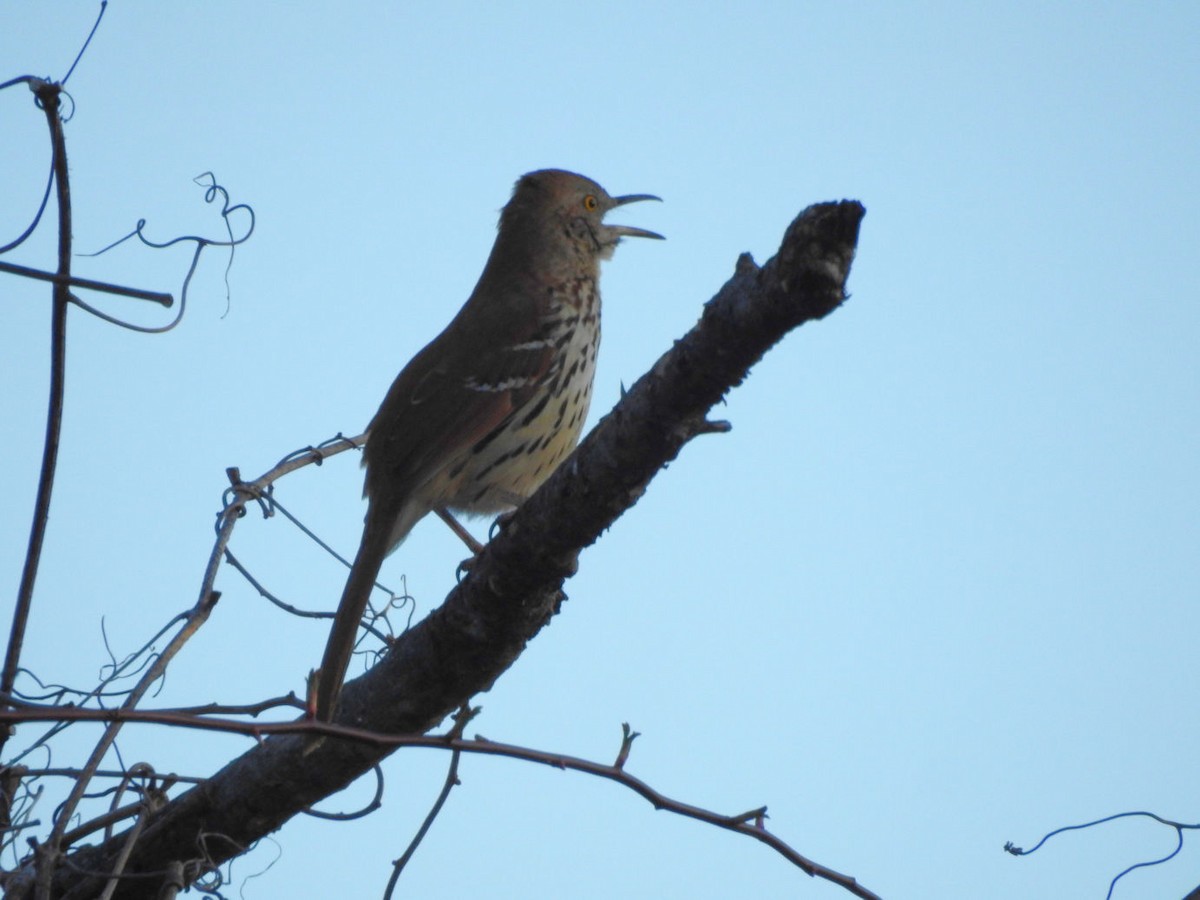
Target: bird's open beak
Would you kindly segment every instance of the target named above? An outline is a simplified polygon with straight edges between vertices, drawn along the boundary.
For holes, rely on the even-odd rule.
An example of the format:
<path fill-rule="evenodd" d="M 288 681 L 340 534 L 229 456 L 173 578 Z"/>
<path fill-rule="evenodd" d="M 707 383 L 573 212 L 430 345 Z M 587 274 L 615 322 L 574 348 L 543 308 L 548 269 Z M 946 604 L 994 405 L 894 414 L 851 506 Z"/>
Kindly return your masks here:
<path fill-rule="evenodd" d="M 664 236 L 652 231 L 631 226 L 619 225 L 606 225 L 610 232 L 619 236 L 632 237 L 640 237 L 664 240 Z M 649 200 L 662 202 L 660 197 L 648 194 L 632 194 L 614 197 L 614 208 L 631 203 Z"/>

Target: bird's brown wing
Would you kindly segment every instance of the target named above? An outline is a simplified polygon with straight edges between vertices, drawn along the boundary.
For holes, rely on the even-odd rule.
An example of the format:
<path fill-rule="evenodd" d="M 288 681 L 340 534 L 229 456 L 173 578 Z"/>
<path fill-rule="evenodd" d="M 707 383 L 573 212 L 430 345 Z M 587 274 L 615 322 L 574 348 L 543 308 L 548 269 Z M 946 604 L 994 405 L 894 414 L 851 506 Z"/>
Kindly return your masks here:
<path fill-rule="evenodd" d="M 494 328 L 486 339 L 464 342 L 452 324 L 412 360 L 396 378 L 373 421 L 364 454 L 367 475 L 365 491 L 374 501 L 386 494 L 400 501 L 435 472 L 437 467 L 501 427 L 536 394 L 551 373 L 555 350 L 547 325 L 534 317 L 517 317 L 524 322 L 493 322 Z M 455 344 L 483 349 L 462 353 L 446 350 Z"/>

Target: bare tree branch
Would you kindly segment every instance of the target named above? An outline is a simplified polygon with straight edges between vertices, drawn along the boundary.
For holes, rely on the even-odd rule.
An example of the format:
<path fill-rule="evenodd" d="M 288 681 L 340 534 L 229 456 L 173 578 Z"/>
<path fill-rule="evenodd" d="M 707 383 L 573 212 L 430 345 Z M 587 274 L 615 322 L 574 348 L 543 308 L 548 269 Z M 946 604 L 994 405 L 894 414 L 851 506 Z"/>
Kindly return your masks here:
<path fill-rule="evenodd" d="M 197 717 L 170 710 L 113 709 L 109 710 L 46 708 L 24 710 L 26 718 L 55 718 L 82 721 L 137 722 L 242 734 L 259 739 L 268 735 L 306 734 L 347 739 L 390 751 L 402 747 L 420 747 L 450 750 L 453 758 L 440 795 L 404 854 L 395 863 L 384 897 L 390 897 L 399 876 L 436 817 L 457 781 L 460 754 L 465 753 L 505 757 L 579 772 L 611 780 L 639 794 L 658 810 L 666 811 L 753 838 L 767 845 L 807 874 L 828 880 L 867 900 L 879 898 L 851 877 L 805 857 L 766 827 L 767 807 L 758 807 L 739 814 L 727 815 L 668 797 L 624 769 L 632 742 L 638 735 L 625 722 L 621 746 L 614 763 L 609 765 L 566 755 L 488 740 L 480 735 L 470 740 L 462 738 L 462 730 L 479 708 L 463 707 L 448 735 L 389 735 L 344 725 L 331 724 L 312 718 L 293 722 L 259 723 Z M 144 808 L 137 804 L 112 811 L 74 830 L 81 837 L 120 818 L 142 813 Z M 319 814 L 325 818 L 347 819 L 359 817 L 378 808 L 382 793 L 381 782 L 372 801 L 364 810 L 351 814 Z M 0 722 L 16 720 L 22 713 L 0 712 Z M 128 842 L 120 848 L 125 854 Z"/>
<path fill-rule="evenodd" d="M 841 303 L 864 209 L 859 203 L 846 201 L 810 207 L 789 226 L 779 253 L 762 268 L 743 254 L 730 281 L 707 303 L 699 323 L 641 378 L 583 442 L 574 455 L 516 512 L 438 609 L 398 638 L 381 663 L 345 687 L 337 723 L 372 733 L 422 735 L 479 691 L 487 690 L 558 610 L 564 582 L 577 568 L 578 554 L 639 498 L 650 480 L 692 437 L 715 429 L 704 417 L 730 388 L 741 383 L 752 365 L 793 327 L 828 314 Z M 392 751 L 378 743 L 292 735 L 273 736 L 229 763 L 205 785 L 189 790 L 149 817 L 123 868 L 129 876 L 163 871 L 182 861 L 189 883 L 277 828 L 298 812 L 349 783 Z M 95 897 L 117 865 L 129 834 L 118 834 L 107 842 L 71 852 L 55 870 L 51 894 L 56 897 Z M 161 881 L 135 877 L 120 882 L 114 897 L 151 896 Z M 31 863 L 8 879 L 8 897 L 26 897 L 34 877 Z"/>

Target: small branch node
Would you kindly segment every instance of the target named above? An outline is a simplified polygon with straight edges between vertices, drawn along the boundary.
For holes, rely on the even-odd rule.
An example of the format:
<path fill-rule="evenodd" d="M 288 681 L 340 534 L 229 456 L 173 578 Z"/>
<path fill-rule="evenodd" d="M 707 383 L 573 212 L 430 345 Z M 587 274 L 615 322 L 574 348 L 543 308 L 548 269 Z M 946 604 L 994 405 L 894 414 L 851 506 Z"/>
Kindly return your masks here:
<path fill-rule="evenodd" d="M 763 806 L 729 818 L 731 822 L 739 824 L 745 824 L 753 821 L 756 827 L 760 829 L 764 827 L 764 821 L 767 817 L 767 807 Z"/>
<path fill-rule="evenodd" d="M 745 275 L 757 272 L 760 268 L 755 261 L 752 255 L 748 252 L 744 252 L 738 256 L 735 266 L 735 275 Z"/>
<path fill-rule="evenodd" d="M 622 730 L 623 734 L 621 746 L 617 757 L 613 765 L 613 769 L 622 770 L 629 757 L 633 741 L 640 736 L 640 732 L 633 731 L 627 721 L 622 724 Z"/>
<path fill-rule="evenodd" d="M 471 721 L 481 712 L 482 708 L 481 706 L 472 707 L 465 703 L 456 713 L 453 718 L 453 725 L 446 737 L 448 741 L 462 740 L 466 725 Z"/>
<path fill-rule="evenodd" d="M 731 423 L 727 420 L 710 420 L 706 419 L 697 424 L 695 431 L 695 435 L 714 434 L 722 434 L 729 433 L 732 429 Z"/>

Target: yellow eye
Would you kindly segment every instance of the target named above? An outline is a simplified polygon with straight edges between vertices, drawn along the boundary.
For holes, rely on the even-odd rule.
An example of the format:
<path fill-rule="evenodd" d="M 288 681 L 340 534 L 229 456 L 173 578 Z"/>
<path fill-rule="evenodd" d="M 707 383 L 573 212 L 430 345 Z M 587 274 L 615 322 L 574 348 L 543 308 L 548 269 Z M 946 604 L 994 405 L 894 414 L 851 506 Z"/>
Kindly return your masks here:
<path fill-rule="evenodd" d="M 593 195 L 590 194 L 584 197 L 583 204 L 586 210 L 593 211 L 598 208 L 598 199 Z"/>

